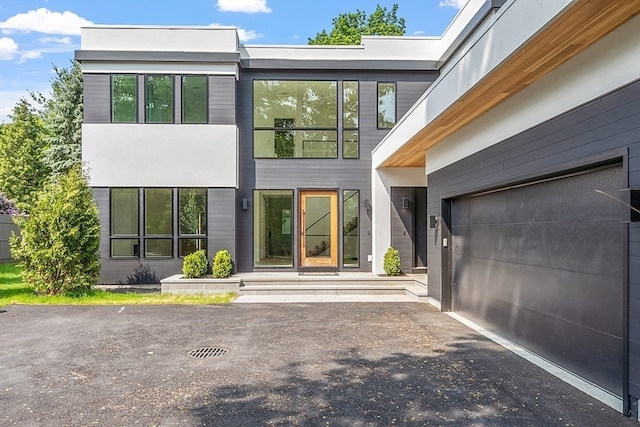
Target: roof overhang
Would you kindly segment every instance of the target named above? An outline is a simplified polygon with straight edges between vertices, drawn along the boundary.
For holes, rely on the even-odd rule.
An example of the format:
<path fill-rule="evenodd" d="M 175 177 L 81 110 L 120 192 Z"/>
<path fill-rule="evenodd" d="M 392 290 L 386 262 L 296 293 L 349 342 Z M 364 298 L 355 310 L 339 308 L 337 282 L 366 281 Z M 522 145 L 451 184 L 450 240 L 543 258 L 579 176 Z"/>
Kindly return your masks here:
<path fill-rule="evenodd" d="M 458 98 L 434 117 L 377 165 L 377 167 L 424 167 L 426 150 L 436 144 L 515 94 L 532 84 L 580 53 L 640 13 L 640 1 L 633 0 L 576 0 L 569 3 L 565 8 L 510 55 L 486 74 Z M 403 126 L 402 121 L 390 134 Z M 418 102 L 427 102 L 428 94 Z M 375 149 L 377 150 L 385 143 L 386 139 Z"/>

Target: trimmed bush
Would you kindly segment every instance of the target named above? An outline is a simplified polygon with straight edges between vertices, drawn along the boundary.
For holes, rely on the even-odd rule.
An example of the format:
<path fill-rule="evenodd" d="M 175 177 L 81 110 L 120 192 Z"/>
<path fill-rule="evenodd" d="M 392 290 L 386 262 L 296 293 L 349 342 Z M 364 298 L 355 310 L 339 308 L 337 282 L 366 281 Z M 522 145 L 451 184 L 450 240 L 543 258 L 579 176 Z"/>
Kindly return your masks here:
<path fill-rule="evenodd" d="M 393 248 L 394 247 L 389 247 L 384 256 L 384 262 L 383 266 L 385 273 L 389 276 L 396 276 L 400 275 L 401 271 L 401 267 L 399 251 Z"/>
<path fill-rule="evenodd" d="M 221 250 L 216 253 L 213 262 L 213 276 L 217 278 L 227 278 L 231 276 L 232 270 L 233 268 L 231 256 L 227 250 Z"/>
<path fill-rule="evenodd" d="M 36 293 L 53 295 L 85 290 L 97 283 L 100 270 L 99 252 L 100 228 L 97 208 L 94 202 L 92 192 L 79 165 L 63 175 L 54 183 L 48 184 L 39 195 L 28 217 L 13 217 L 21 232 L 20 236 L 12 235 L 10 241 L 12 256 L 24 266 L 23 277 L 25 283 L 33 288 Z"/>
<path fill-rule="evenodd" d="M 188 278 L 193 278 L 202 277 L 206 275 L 208 268 L 208 260 L 206 254 L 204 250 L 198 250 L 188 255 L 184 258 L 182 270 L 185 277 Z"/>

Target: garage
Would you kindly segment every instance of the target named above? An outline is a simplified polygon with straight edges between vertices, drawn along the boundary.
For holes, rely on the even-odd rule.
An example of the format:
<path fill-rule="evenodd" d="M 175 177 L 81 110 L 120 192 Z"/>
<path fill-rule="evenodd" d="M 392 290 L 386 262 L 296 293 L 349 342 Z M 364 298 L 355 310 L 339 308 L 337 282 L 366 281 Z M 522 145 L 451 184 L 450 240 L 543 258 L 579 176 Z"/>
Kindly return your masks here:
<path fill-rule="evenodd" d="M 622 163 L 587 169 L 451 200 L 452 276 L 451 298 L 454 311 L 619 396 L 623 395 L 625 316 L 625 281 L 626 231 L 624 206 L 594 190 L 599 190 L 618 197 L 625 181 Z"/>

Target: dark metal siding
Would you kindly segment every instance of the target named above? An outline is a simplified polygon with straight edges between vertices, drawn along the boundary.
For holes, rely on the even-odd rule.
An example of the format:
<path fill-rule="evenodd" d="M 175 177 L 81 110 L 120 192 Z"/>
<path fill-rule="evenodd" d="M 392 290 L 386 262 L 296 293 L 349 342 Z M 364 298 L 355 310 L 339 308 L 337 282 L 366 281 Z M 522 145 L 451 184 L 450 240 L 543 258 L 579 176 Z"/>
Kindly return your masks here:
<path fill-rule="evenodd" d="M 340 202 L 343 190 L 360 190 L 360 271 L 371 271 L 371 265 L 367 260 L 367 255 L 371 253 L 371 212 L 364 209 L 364 201 L 371 198 L 371 151 L 389 131 L 376 129 L 377 99 L 376 81 L 398 81 L 397 106 L 399 111 L 405 110 L 420 97 L 437 76 L 436 72 L 390 72 L 300 71 L 274 70 L 270 71 L 242 70 L 238 84 L 237 115 L 240 139 L 239 147 L 240 186 L 237 199 L 247 198 L 250 202 L 249 210 L 238 213 L 238 252 L 244 255 L 238 259 L 239 271 L 253 271 L 253 225 L 252 206 L 254 189 L 290 189 L 309 188 L 340 189 Z M 360 80 L 359 92 L 360 96 L 360 159 L 253 159 L 253 83 L 254 79 L 325 80 Z M 298 257 L 298 247 L 294 245 L 295 263 Z M 294 213 L 298 210 L 297 197 L 295 193 Z"/>
<path fill-rule="evenodd" d="M 598 189 L 609 194 L 618 194 L 623 186 L 623 169 L 621 165 L 543 182 L 454 200 L 452 207 L 453 278 L 452 282 L 453 310 L 601 386 L 618 395 L 622 395 L 623 371 L 623 310 L 624 226 L 621 222 L 625 208 L 593 190 Z"/>
<path fill-rule="evenodd" d="M 209 124 L 236 124 L 236 80 L 234 76 L 209 76 Z"/>
<path fill-rule="evenodd" d="M 84 74 L 83 79 L 84 83 L 83 92 L 84 123 L 110 123 L 110 75 L 106 74 Z"/>
<path fill-rule="evenodd" d="M 471 193 L 479 189 L 517 181 L 576 163 L 589 161 L 593 156 L 614 157 L 622 150 L 628 150 L 629 186 L 640 187 L 640 81 L 629 85 L 568 112 L 429 175 L 428 213 L 440 216 L 441 198 Z M 640 233 L 638 224 L 631 224 L 629 228 L 629 275 L 630 297 L 629 305 L 630 343 L 630 394 L 640 397 L 640 266 Z M 430 295 L 439 300 L 441 296 L 441 264 L 440 225 L 436 230 L 429 230 L 428 244 Z"/>
<path fill-rule="evenodd" d="M 413 268 L 414 250 L 413 238 L 414 240 L 413 217 L 411 208 L 403 208 L 402 199 L 406 198 L 409 202 L 410 207 L 414 205 L 413 194 L 413 187 L 391 187 L 391 246 L 399 251 L 402 271 L 409 274 Z"/>
<path fill-rule="evenodd" d="M 207 219 L 208 229 L 208 250 L 209 258 L 213 257 L 218 250 L 227 249 L 230 253 L 233 261 L 235 262 L 237 258 L 236 243 L 236 190 L 233 188 L 210 188 L 208 191 L 208 215 Z"/>

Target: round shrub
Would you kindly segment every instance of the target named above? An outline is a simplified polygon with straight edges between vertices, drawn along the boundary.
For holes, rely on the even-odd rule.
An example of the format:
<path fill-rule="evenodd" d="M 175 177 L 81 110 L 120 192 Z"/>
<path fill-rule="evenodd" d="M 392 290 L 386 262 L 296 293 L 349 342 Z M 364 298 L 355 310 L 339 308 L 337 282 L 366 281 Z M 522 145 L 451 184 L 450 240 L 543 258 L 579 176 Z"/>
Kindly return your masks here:
<path fill-rule="evenodd" d="M 398 276 L 401 272 L 401 268 L 399 251 L 393 248 L 394 247 L 389 247 L 384 256 L 384 262 L 383 266 L 385 273 L 389 276 Z"/>
<path fill-rule="evenodd" d="M 193 278 L 202 277 L 206 275 L 208 267 L 208 262 L 206 254 L 204 250 L 198 250 L 188 255 L 184 258 L 182 270 L 185 278 Z"/>
<path fill-rule="evenodd" d="M 233 269 L 231 257 L 227 250 L 221 250 L 216 253 L 213 262 L 213 276 L 217 278 L 226 278 L 230 277 Z"/>

